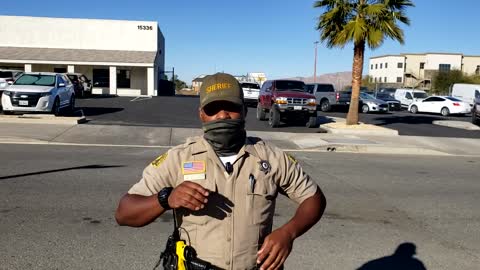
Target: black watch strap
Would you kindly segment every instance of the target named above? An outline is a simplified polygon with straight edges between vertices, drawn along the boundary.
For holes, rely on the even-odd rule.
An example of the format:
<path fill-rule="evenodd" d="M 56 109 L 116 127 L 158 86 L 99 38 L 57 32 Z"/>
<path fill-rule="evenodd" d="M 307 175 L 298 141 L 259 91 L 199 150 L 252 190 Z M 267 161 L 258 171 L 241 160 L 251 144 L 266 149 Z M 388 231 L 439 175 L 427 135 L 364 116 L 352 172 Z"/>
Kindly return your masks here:
<path fill-rule="evenodd" d="M 160 190 L 160 191 L 157 195 L 158 200 L 160 205 L 166 210 L 170 210 L 171 208 L 168 203 L 168 199 L 173 189 L 172 187 L 167 187 Z"/>

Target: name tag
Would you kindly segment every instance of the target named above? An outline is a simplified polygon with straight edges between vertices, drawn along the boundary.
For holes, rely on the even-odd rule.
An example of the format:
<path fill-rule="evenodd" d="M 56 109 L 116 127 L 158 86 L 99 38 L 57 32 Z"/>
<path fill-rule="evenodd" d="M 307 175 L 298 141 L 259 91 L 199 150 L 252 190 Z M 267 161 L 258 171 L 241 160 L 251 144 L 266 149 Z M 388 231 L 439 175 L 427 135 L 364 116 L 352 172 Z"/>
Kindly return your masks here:
<path fill-rule="evenodd" d="M 204 173 L 200 173 L 202 174 L 190 174 L 184 175 L 184 181 L 201 180 L 205 180 L 206 178 L 206 174 Z"/>

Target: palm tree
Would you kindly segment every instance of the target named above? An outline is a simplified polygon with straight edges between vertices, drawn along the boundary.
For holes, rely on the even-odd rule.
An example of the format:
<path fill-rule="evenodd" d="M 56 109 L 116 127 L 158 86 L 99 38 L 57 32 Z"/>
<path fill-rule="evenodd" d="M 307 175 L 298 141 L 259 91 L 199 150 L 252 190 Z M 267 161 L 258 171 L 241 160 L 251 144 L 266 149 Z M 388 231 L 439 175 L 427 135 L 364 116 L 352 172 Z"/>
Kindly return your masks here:
<path fill-rule="evenodd" d="M 402 44 L 404 43 L 404 33 L 397 23 L 400 22 L 409 25 L 410 21 L 405 12 L 406 8 L 415 5 L 409 0 L 321 0 L 314 3 L 314 8 L 321 8 L 325 10 L 323 14 L 319 17 L 316 29 L 320 31 L 320 39 L 324 42 L 328 48 L 339 47 L 343 47 L 351 42 L 354 44 L 354 51 L 352 77 L 352 92 L 349 110 L 347 117 L 347 125 L 358 125 L 359 95 L 362 77 L 365 46 L 374 49 L 382 45 L 386 37 L 396 40 Z"/>

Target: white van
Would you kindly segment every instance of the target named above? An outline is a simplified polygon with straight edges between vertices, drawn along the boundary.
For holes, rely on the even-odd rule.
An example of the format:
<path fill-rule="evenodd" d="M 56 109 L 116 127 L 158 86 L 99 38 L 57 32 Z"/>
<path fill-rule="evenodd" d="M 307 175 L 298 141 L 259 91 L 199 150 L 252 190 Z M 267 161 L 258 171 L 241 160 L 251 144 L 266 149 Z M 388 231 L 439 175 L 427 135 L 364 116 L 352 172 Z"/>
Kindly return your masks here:
<path fill-rule="evenodd" d="M 476 91 L 480 93 L 480 85 L 472 84 L 453 84 L 451 94 L 451 96 L 455 97 L 462 100 L 462 101 L 466 102 L 472 106 L 473 106 L 475 98 Z"/>
<path fill-rule="evenodd" d="M 425 91 L 416 89 L 397 89 L 394 96 L 397 101 L 398 99 L 401 103 L 401 106 L 404 107 L 408 108 L 410 104 L 414 103 L 413 102 L 422 100 L 428 97 L 427 93 Z"/>

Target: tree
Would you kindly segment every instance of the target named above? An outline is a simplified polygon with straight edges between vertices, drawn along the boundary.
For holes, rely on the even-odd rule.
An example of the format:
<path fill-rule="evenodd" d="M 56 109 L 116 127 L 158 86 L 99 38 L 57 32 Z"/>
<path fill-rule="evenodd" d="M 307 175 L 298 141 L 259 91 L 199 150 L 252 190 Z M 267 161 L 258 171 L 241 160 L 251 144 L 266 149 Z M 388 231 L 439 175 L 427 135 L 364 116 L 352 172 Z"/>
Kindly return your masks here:
<path fill-rule="evenodd" d="M 352 92 L 350 106 L 347 118 L 347 125 L 353 125 L 358 124 L 358 115 L 359 95 L 362 77 L 363 69 L 365 45 L 372 49 L 377 48 L 383 44 L 386 37 L 404 44 L 404 34 L 401 28 L 399 27 L 398 22 L 409 25 L 410 21 L 405 12 L 406 8 L 415 5 L 409 0 L 322 0 L 314 2 L 314 7 L 323 9 L 324 11 L 319 18 L 316 28 L 320 33 L 320 40 L 325 43 L 328 48 L 338 47 L 342 48 L 353 41 L 354 48 L 354 52 L 352 72 Z"/>
<path fill-rule="evenodd" d="M 183 81 L 179 79 L 178 80 L 178 75 L 175 75 L 174 78 L 175 90 L 177 90 L 177 91 L 187 87 L 187 84 Z"/>

